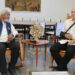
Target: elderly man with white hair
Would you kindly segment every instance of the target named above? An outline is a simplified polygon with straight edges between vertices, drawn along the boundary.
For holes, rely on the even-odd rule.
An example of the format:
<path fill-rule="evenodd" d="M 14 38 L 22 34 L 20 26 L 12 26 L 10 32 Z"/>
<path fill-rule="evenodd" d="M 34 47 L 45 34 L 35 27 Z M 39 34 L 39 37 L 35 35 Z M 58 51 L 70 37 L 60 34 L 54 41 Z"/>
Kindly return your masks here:
<path fill-rule="evenodd" d="M 15 65 L 17 62 L 17 61 L 19 54 L 19 48 L 20 50 L 19 42 L 18 44 L 15 40 L 15 37 L 18 33 L 15 29 L 13 25 L 6 20 L 9 20 L 11 11 L 11 9 L 7 7 L 1 10 L 0 11 L 1 18 L 0 19 L 0 69 L 1 75 L 7 75 L 7 68 L 5 54 L 6 48 L 9 47 L 10 48 L 12 52 L 11 53 L 11 60 L 8 66 L 8 71 L 9 71 L 11 75 L 17 75 L 17 74 L 15 70 Z"/>

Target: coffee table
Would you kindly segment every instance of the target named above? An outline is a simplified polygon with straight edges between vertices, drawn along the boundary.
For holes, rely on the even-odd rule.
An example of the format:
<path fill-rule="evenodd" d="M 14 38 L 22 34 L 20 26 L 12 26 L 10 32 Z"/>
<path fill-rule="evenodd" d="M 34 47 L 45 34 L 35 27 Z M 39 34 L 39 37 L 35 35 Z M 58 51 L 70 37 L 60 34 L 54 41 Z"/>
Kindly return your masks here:
<path fill-rule="evenodd" d="M 24 55 L 25 53 L 26 44 L 29 44 L 33 46 L 36 46 L 36 66 L 37 68 L 38 60 L 38 50 L 39 46 L 42 46 L 43 45 L 45 49 L 44 54 L 45 52 L 45 60 L 46 62 L 46 58 L 47 46 L 49 43 L 49 41 L 47 40 L 39 40 L 39 42 L 33 42 L 29 40 L 23 40 L 24 46 Z M 25 59 L 25 54 L 24 57 Z"/>

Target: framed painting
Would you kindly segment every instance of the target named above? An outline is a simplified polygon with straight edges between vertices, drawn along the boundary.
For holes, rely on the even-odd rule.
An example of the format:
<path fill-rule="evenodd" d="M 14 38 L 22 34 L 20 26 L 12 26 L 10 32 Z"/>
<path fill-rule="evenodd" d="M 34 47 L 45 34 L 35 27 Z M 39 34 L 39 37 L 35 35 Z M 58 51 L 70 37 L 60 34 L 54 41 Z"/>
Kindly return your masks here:
<path fill-rule="evenodd" d="M 5 5 L 6 7 L 10 7 L 13 11 L 35 11 L 39 12 L 41 9 L 41 0 L 5 0 Z"/>

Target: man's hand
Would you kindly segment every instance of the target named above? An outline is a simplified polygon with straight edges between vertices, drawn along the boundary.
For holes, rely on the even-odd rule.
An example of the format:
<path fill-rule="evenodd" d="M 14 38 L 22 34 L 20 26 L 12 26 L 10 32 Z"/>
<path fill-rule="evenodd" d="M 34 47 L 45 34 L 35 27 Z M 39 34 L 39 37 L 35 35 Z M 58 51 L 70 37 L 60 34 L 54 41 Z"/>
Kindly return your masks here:
<path fill-rule="evenodd" d="M 75 40 L 72 40 L 67 44 L 71 46 L 72 45 L 75 43 Z"/>
<path fill-rule="evenodd" d="M 14 36 L 12 35 L 14 34 L 9 34 L 8 37 L 8 42 L 9 44 L 12 40 Z"/>
<path fill-rule="evenodd" d="M 68 33 L 69 34 L 65 34 L 65 37 L 68 39 L 72 39 L 72 35 Z"/>

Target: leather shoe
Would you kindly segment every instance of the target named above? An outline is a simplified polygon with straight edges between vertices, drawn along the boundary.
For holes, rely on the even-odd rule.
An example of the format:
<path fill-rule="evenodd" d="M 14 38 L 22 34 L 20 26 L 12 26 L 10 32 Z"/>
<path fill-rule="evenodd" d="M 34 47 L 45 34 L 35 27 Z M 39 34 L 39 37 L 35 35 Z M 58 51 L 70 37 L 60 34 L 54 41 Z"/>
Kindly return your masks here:
<path fill-rule="evenodd" d="M 8 71 L 9 71 L 11 75 L 17 75 L 16 70 L 14 69 L 8 69 Z"/>
<path fill-rule="evenodd" d="M 58 67 L 58 66 L 54 68 L 53 67 L 53 71 L 68 71 L 67 67 L 61 68 L 63 67 Z"/>
<path fill-rule="evenodd" d="M 2 73 L 1 71 L 1 75 L 7 75 L 7 73 Z"/>

